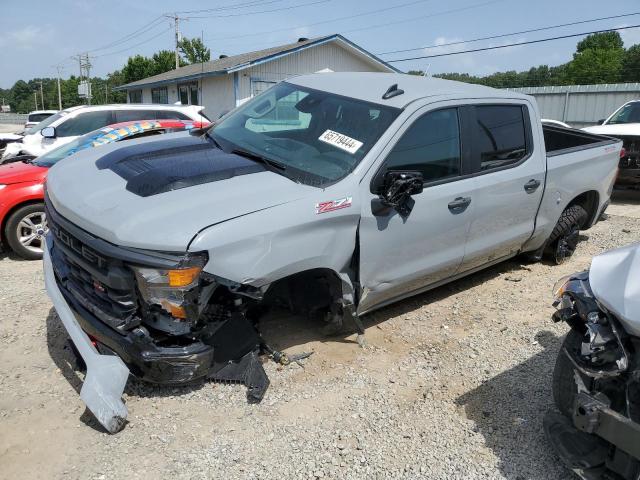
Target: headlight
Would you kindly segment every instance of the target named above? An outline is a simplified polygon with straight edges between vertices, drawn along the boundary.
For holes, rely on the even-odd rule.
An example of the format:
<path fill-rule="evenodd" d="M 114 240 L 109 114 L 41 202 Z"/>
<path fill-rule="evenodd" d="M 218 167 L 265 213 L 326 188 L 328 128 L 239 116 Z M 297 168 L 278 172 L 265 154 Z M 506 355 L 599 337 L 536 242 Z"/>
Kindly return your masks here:
<path fill-rule="evenodd" d="M 181 319 L 187 319 L 185 294 L 194 288 L 198 286 L 200 274 L 207 260 L 206 254 L 188 255 L 175 269 L 160 269 L 136 266 L 132 267 L 135 274 L 141 295 L 147 303 L 158 305 L 174 317 Z"/>
<path fill-rule="evenodd" d="M 6 184 L 0 184 L 0 190 L 4 189 L 6 186 Z"/>
<path fill-rule="evenodd" d="M 566 290 L 567 286 L 571 280 L 572 275 L 568 275 L 561 278 L 555 283 L 553 288 L 552 293 L 554 300 L 558 300 L 562 296 Z"/>

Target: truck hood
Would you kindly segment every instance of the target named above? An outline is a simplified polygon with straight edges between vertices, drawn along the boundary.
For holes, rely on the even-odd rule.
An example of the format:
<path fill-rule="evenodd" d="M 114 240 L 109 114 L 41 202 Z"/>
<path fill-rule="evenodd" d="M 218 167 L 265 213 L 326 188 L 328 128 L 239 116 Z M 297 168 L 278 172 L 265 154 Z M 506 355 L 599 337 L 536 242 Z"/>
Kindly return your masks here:
<path fill-rule="evenodd" d="M 9 184 L 29 182 L 43 181 L 48 171 L 48 168 L 38 166 L 28 163 L 16 162 L 3 165 L 0 165 L 0 184 Z"/>
<path fill-rule="evenodd" d="M 611 136 L 615 137 L 616 135 L 625 136 L 640 136 L 640 124 L 636 123 L 629 124 L 623 124 L 601 125 L 583 128 L 584 131 L 591 133 L 602 135 Z"/>
<path fill-rule="evenodd" d="M 150 138 L 81 151 L 51 168 L 47 180 L 47 191 L 51 204 L 59 214 L 84 230 L 116 245 L 162 251 L 185 251 L 193 237 L 201 230 L 215 224 L 297 200 L 315 192 L 316 188 L 299 184 L 279 174 L 269 171 L 261 164 L 243 157 L 223 152 L 204 139 L 194 136 L 181 136 L 169 139 Z"/>

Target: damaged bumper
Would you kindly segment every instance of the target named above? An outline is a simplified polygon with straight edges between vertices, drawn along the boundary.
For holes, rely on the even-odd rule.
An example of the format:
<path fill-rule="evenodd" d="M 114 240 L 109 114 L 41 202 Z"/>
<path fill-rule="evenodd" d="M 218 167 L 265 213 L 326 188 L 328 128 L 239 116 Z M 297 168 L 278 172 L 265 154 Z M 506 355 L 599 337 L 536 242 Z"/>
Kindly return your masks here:
<path fill-rule="evenodd" d="M 44 272 L 46 289 L 62 322 L 87 366 L 87 372 L 80 394 L 81 398 L 99 422 L 111 433 L 117 432 L 124 427 L 128 413 L 127 408 L 122 400 L 122 396 L 129 374 L 129 370 L 122 360 L 116 356 L 110 355 L 103 355 L 98 352 L 87 335 L 82 329 L 74 313 L 70 308 L 57 285 L 48 249 L 44 249 Z"/>

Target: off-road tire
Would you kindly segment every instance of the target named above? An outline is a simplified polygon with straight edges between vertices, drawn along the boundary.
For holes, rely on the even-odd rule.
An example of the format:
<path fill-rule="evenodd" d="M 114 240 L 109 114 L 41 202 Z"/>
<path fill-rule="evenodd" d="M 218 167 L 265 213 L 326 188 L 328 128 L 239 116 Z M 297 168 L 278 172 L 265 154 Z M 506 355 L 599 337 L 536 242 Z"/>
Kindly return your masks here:
<path fill-rule="evenodd" d="M 10 248 L 19 256 L 27 260 L 38 260 L 42 258 L 42 253 L 38 253 L 28 249 L 20 241 L 17 234 L 17 228 L 20 221 L 26 216 L 33 213 L 40 212 L 44 213 L 44 203 L 36 203 L 32 204 L 26 205 L 16 210 L 9 218 L 6 223 L 5 230 L 5 237 Z M 41 243 L 42 247 L 44 247 L 44 238 Z"/>
<path fill-rule="evenodd" d="M 555 404 L 562 414 L 572 419 L 575 399 L 578 391 L 575 376 L 575 367 L 564 351 L 566 349 L 570 352 L 580 348 L 582 340 L 578 332 L 571 330 L 566 336 L 563 343 L 557 358 L 553 374 L 552 389 Z M 579 374 L 587 388 L 591 388 L 592 384 L 592 379 L 581 374 Z"/>
<path fill-rule="evenodd" d="M 579 231 L 582 226 L 587 221 L 588 215 L 584 208 L 579 205 L 572 205 L 563 211 L 547 242 L 546 253 L 554 263 L 560 264 L 573 255 L 577 244 Z"/>

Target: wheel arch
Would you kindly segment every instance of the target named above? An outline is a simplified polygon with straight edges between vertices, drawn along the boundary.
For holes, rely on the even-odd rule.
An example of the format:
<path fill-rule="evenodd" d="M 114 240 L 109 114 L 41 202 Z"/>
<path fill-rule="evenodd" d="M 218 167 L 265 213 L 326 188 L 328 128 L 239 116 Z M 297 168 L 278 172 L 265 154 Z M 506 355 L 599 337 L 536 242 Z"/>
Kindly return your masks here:
<path fill-rule="evenodd" d="M 0 239 L 2 244 L 6 246 L 7 244 L 6 234 L 5 230 L 8 219 L 19 209 L 25 206 L 41 203 L 44 204 L 44 198 L 31 198 L 15 204 L 8 210 L 0 220 Z"/>
<path fill-rule="evenodd" d="M 594 190 L 591 190 L 584 192 L 572 199 L 567 205 L 564 210 L 569 208 L 574 205 L 580 205 L 587 213 L 587 218 L 583 225 L 579 225 L 581 229 L 585 229 L 594 224 L 597 219 L 599 205 L 600 203 L 600 194 Z"/>

